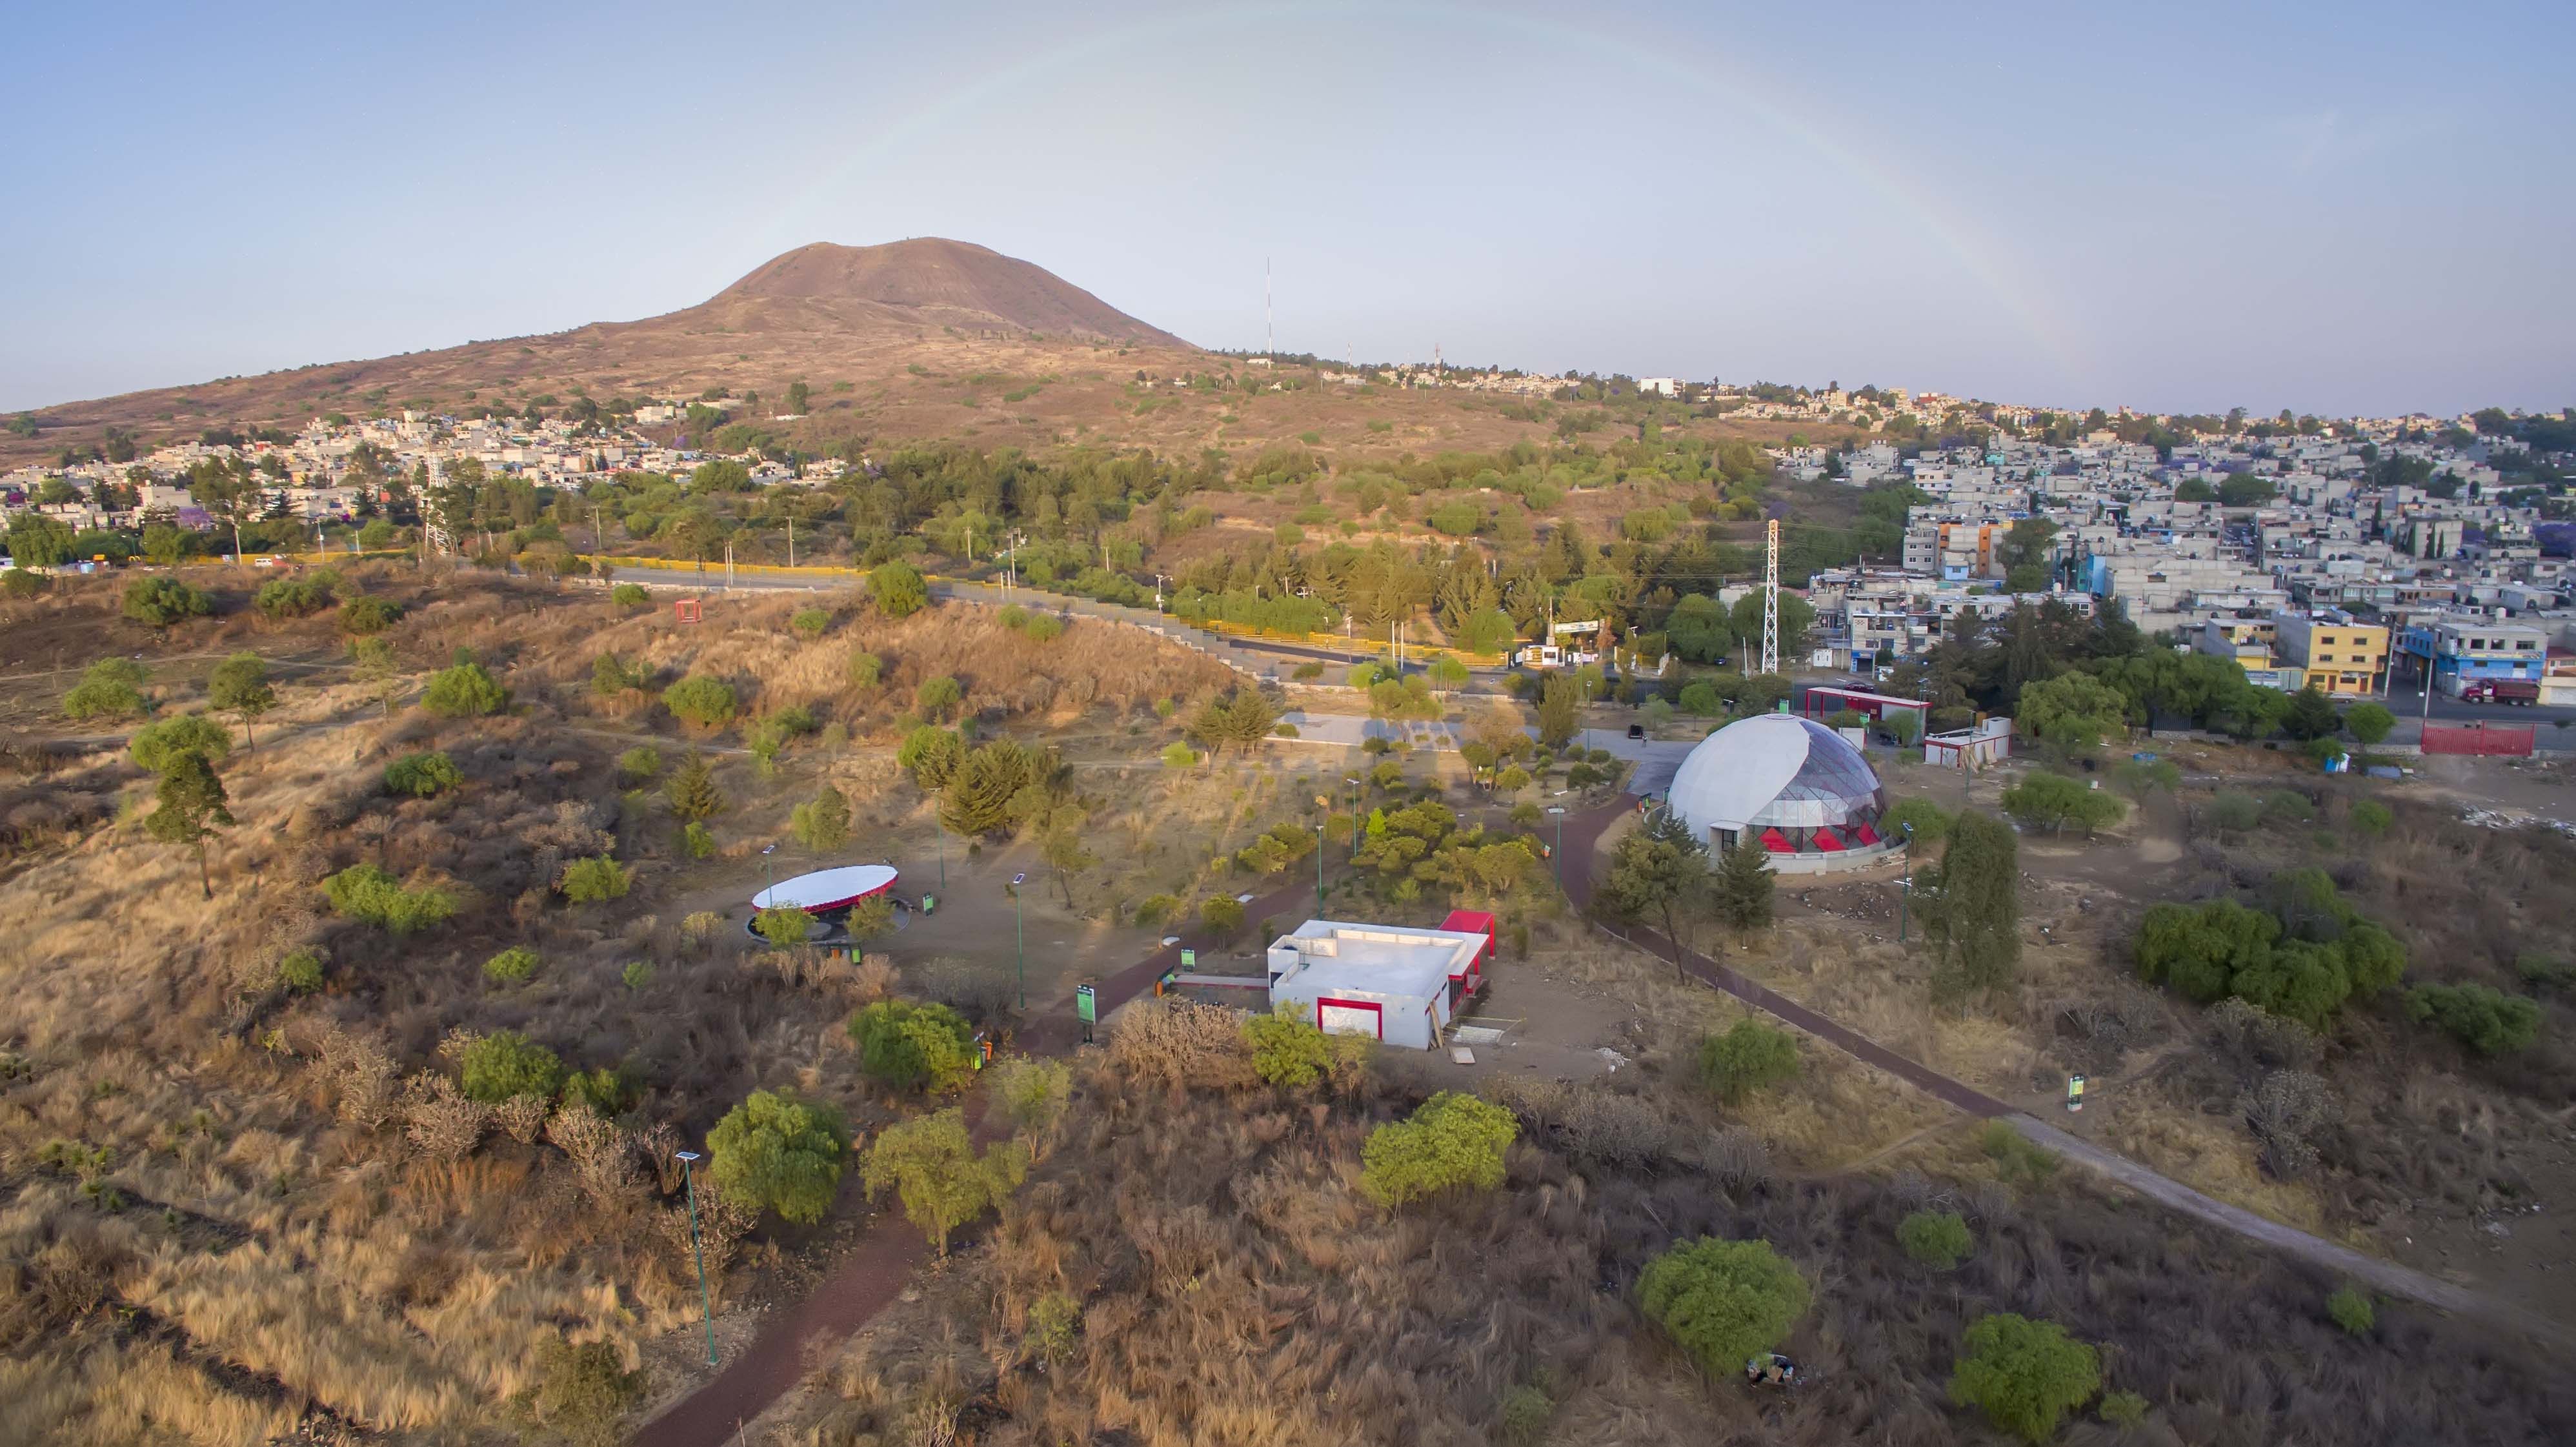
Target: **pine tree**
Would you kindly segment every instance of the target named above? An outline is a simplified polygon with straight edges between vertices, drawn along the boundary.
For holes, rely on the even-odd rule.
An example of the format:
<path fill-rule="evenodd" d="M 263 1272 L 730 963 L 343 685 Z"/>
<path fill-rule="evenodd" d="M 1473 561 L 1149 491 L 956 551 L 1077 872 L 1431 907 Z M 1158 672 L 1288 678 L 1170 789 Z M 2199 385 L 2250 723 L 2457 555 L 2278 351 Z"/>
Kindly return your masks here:
<path fill-rule="evenodd" d="M 666 788 L 666 797 L 674 815 L 685 824 L 699 823 L 723 811 L 728 804 L 712 777 L 712 770 L 702 755 L 693 751 L 681 768 L 672 777 Z"/>
<path fill-rule="evenodd" d="M 1774 918 L 1775 877 L 1769 867 L 1766 849 L 1750 841 L 1723 852 L 1715 872 L 1715 902 L 1718 915 L 1730 927 L 1740 934 L 1770 927 Z"/>
<path fill-rule="evenodd" d="M 194 848 L 201 871 L 201 888 L 206 899 L 212 900 L 210 872 L 206 854 L 206 839 L 213 828 L 232 826 L 235 821 L 228 809 L 228 794 L 206 758 L 198 752 L 182 752 L 169 759 L 156 790 L 157 810 L 144 821 L 147 834 L 159 842 L 186 845 Z"/>
<path fill-rule="evenodd" d="M 245 651 L 232 655 L 213 669 L 210 678 L 210 704 L 214 709 L 236 712 L 244 722 L 248 746 L 255 748 L 254 720 L 277 705 L 277 695 L 269 682 L 265 663 L 256 653 Z"/>
<path fill-rule="evenodd" d="M 1538 709 L 1539 743 L 1550 750 L 1563 748 L 1574 736 L 1579 726 L 1576 690 L 1572 679 L 1560 673 L 1551 673 L 1542 682 Z"/>
<path fill-rule="evenodd" d="M 2008 983 L 2019 960 L 2017 838 L 2010 826 L 1982 811 L 1963 810 L 1951 824 L 1942 861 L 1932 879 L 1926 931 L 1938 945 L 1944 994 L 1963 995 Z"/>

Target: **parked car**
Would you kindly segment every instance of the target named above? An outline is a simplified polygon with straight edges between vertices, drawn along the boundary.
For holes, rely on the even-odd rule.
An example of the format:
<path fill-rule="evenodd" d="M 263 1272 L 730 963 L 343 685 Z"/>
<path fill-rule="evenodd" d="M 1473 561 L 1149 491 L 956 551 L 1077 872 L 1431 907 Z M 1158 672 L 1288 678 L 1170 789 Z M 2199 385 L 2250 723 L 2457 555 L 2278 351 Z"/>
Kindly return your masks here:
<path fill-rule="evenodd" d="M 1646 736 L 1643 724 L 1633 723 L 1627 727 L 1626 737 L 1632 740 L 1643 740 Z"/>

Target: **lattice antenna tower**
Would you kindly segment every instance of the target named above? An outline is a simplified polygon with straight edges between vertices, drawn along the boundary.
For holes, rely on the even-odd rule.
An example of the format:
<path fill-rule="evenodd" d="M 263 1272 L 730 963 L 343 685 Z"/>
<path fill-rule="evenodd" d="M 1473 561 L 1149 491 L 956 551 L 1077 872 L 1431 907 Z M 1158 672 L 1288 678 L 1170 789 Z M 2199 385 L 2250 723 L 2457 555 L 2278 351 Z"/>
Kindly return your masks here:
<path fill-rule="evenodd" d="M 1777 517 L 1768 521 L 1761 655 L 1761 666 L 1763 674 L 1777 674 L 1779 670 L 1778 648 L 1779 568 L 1781 525 Z"/>
<path fill-rule="evenodd" d="M 1270 258 L 1265 257 L 1265 356 L 1275 357 L 1275 329 L 1272 302 L 1272 270 Z"/>

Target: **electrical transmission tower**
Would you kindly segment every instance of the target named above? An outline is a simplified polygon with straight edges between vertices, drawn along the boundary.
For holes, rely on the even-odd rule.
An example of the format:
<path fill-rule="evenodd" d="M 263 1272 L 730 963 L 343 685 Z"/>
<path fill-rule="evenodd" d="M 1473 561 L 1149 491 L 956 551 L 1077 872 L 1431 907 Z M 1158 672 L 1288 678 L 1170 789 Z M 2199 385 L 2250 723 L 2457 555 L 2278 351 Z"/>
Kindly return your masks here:
<path fill-rule="evenodd" d="M 1776 674 L 1780 671 L 1778 652 L 1779 630 L 1779 565 L 1781 525 L 1776 517 L 1768 522 L 1761 653 L 1761 669 L 1764 674 Z"/>

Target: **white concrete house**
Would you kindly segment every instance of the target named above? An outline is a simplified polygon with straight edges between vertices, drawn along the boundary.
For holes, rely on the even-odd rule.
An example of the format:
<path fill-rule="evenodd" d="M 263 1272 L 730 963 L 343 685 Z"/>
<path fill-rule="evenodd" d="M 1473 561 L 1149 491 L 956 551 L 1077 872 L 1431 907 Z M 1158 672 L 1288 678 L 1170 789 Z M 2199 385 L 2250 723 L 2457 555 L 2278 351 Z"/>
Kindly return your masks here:
<path fill-rule="evenodd" d="M 1267 954 L 1269 997 L 1273 1010 L 1291 1009 L 1327 1032 L 1363 1034 L 1389 1045 L 1434 1049 L 1459 1003 L 1476 988 L 1493 947 L 1492 933 L 1311 920 L 1270 944 Z"/>

